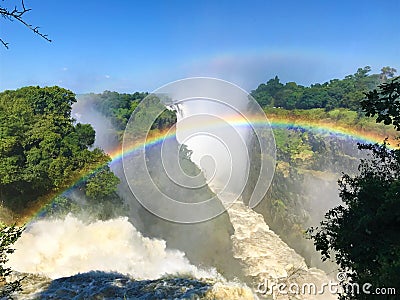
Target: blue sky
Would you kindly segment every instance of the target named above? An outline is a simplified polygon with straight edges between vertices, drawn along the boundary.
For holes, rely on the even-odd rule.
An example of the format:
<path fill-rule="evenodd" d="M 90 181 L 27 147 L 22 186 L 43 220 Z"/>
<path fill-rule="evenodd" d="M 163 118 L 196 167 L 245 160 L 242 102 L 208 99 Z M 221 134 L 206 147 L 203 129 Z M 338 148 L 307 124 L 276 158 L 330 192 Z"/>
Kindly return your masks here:
<path fill-rule="evenodd" d="M 27 85 L 59 85 L 78 93 L 112 90 L 122 92 L 151 91 L 171 81 L 191 76 L 211 76 L 231 81 L 250 91 L 277 74 L 283 82 L 294 81 L 304 85 L 343 77 L 356 71 L 358 67 L 371 66 L 373 71 L 379 73 L 380 67 L 388 65 L 400 70 L 400 20 L 398 16 L 400 1 L 395 0 L 375 1 L 323 1 L 147 1 L 132 1 L 72 0 L 66 1 L 44 0 L 25 0 L 25 5 L 33 10 L 25 15 L 29 22 L 40 27 L 54 42 L 49 43 L 38 37 L 18 23 L 0 19 L 0 37 L 9 42 L 10 49 L 0 48 L 0 90 L 13 89 Z M 19 0 L 5 0 L 9 2 L 19 3 Z"/>

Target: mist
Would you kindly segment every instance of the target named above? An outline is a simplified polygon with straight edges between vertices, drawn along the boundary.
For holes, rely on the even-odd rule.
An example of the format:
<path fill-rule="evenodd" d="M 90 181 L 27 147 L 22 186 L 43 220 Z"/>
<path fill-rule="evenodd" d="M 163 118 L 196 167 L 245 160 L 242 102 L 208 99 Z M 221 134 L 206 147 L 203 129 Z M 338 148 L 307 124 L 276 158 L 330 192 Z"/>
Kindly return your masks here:
<path fill-rule="evenodd" d="M 184 253 L 191 263 L 209 268 L 215 266 L 226 278 L 242 278 L 239 262 L 234 259 L 232 252 L 232 245 L 230 237 L 234 231 L 226 212 L 209 221 L 195 224 L 180 224 L 164 220 L 148 211 L 135 197 L 129 187 L 121 160 L 114 160 L 110 166 L 113 172 L 121 179 L 117 192 L 129 209 L 125 213 L 129 220 L 143 236 L 165 240 L 167 249 L 178 249 Z M 73 113 L 77 121 L 91 124 L 96 132 L 96 141 L 94 146 L 98 146 L 107 152 L 115 150 L 120 144 L 116 132 L 108 118 L 97 110 L 89 94 L 78 98 L 78 102 L 73 105 Z M 146 154 L 150 163 L 148 167 L 150 171 L 155 174 L 163 186 L 172 189 L 174 196 L 183 200 L 194 197 L 187 191 L 182 191 L 178 194 L 179 188 L 174 186 L 160 161 L 161 155 L 161 146 L 154 146 Z M 210 192 L 206 186 L 198 193 L 200 198 L 209 196 Z M 171 153 L 167 152 L 167 160 L 177 162 L 175 155 L 177 150 Z M 170 148 L 179 149 L 179 143 L 174 139 L 168 143 Z M 141 177 L 140 172 L 136 169 L 133 175 L 135 181 L 139 182 Z M 178 164 L 174 164 L 174 169 L 169 171 L 178 174 Z M 206 184 L 205 179 L 199 180 Z"/>
<path fill-rule="evenodd" d="M 117 272 L 130 275 L 138 279 L 156 279 L 169 274 L 184 274 L 200 278 L 216 276 L 216 272 L 211 270 L 208 272 L 200 270 L 190 263 L 183 252 L 176 250 L 170 250 L 166 248 L 166 242 L 162 240 L 146 238 L 125 218 L 121 218 L 105 221 L 98 221 L 88 224 L 72 216 L 68 216 L 63 220 L 41 220 L 31 224 L 21 238 L 16 242 L 15 247 L 19 250 L 12 255 L 9 262 L 16 271 L 28 273 L 39 273 L 53 279 L 69 276 L 94 270 L 109 272 Z"/>

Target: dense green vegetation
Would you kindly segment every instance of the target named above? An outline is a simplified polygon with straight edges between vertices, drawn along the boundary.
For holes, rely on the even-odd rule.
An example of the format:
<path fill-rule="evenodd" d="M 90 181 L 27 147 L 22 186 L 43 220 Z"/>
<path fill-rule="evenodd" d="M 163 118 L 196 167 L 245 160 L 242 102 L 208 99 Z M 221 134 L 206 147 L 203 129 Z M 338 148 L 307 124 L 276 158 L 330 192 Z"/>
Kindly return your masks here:
<path fill-rule="evenodd" d="M 146 92 L 136 92 L 132 94 L 120 94 L 115 92 L 106 91 L 100 94 L 90 94 L 89 96 L 94 105 L 95 108 L 106 116 L 109 117 L 113 125 L 120 135 L 121 136 L 132 114 L 135 110 L 140 102 L 147 96 L 154 97 L 155 101 L 160 101 L 155 97 Z M 176 115 L 174 111 L 168 110 L 166 109 L 153 123 L 151 130 L 162 130 L 170 128 L 176 122 Z M 153 105 L 147 105 L 146 109 L 135 113 L 137 113 L 139 118 L 146 118 L 146 115 L 152 115 L 150 109 L 154 109 L 154 103 L 148 102 Z"/>
<path fill-rule="evenodd" d="M 121 131 L 125 129 L 127 123 L 131 115 L 141 100 L 142 101 L 149 93 L 144 93 L 136 92 L 132 94 L 122 94 L 115 92 L 105 91 L 100 94 L 89 94 L 90 98 L 95 99 L 94 103 L 97 110 L 104 114 L 105 116 L 109 117 L 113 124 L 116 129 Z"/>
<path fill-rule="evenodd" d="M 278 120 L 284 120 L 287 122 L 292 122 L 295 128 L 296 123 L 308 125 L 315 125 L 316 128 L 326 126 L 328 127 L 345 130 L 351 133 L 363 131 L 375 135 L 390 136 L 396 133 L 394 129 L 388 127 L 383 124 L 377 123 L 373 119 L 361 112 L 343 108 L 337 108 L 327 111 L 321 108 L 307 109 L 297 109 L 289 110 L 283 109 L 266 107 L 264 110 L 266 114 L 271 121 Z"/>
<path fill-rule="evenodd" d="M 259 103 L 263 107 L 281 107 L 287 109 L 299 109 L 322 108 L 329 110 L 335 108 L 348 108 L 354 110 L 360 110 L 360 100 L 364 98 L 364 94 L 374 88 L 388 77 L 392 77 L 396 71 L 389 67 L 382 68 L 381 74 L 377 74 L 367 75 L 372 69 L 368 66 L 363 68 L 359 68 L 355 74 L 346 76 L 344 79 L 333 79 L 322 84 L 317 83 L 307 87 L 299 85 L 294 82 L 289 82 L 285 84 L 281 83 L 277 76 L 266 83 L 260 84 L 251 94 Z"/>
<path fill-rule="evenodd" d="M 99 166 L 106 165 L 110 158 L 100 149 L 89 150 L 95 139 L 95 132 L 90 124 L 76 124 L 71 116 L 71 106 L 76 101 L 75 96 L 71 91 L 58 87 L 27 87 L 12 91 L 6 91 L 0 94 L 0 198 L 3 204 L 22 213 L 27 206 L 38 198 L 61 190 L 86 173 L 96 170 Z M 108 178 L 116 186 L 114 176 L 107 168 L 104 172 L 109 173 Z M 92 179 L 87 181 L 90 194 L 94 194 L 93 184 L 89 183 Z"/>
<path fill-rule="evenodd" d="M 26 87 L 13 91 L 5 91 L 0 94 L 0 198 L 2 205 L 8 207 L 12 212 L 23 216 L 28 209 L 36 204 L 40 207 L 46 202 L 81 177 L 88 174 L 76 188 L 87 195 L 87 205 L 82 205 L 65 196 L 60 196 L 45 207 L 44 214 L 51 216 L 58 216 L 73 212 L 77 213 L 85 209 L 95 208 L 97 214 L 102 218 L 108 218 L 118 205 L 122 207 L 122 201 L 115 193 L 119 180 L 110 170 L 106 164 L 111 160 L 100 148 L 89 150 L 95 140 L 95 132 L 91 125 L 76 123 L 71 116 L 72 103 L 76 102 L 75 95 L 70 91 L 56 86 L 43 88 L 37 87 Z M 7 255 L 13 252 L 12 245 L 22 233 L 23 229 L 13 226 L 0 225 L 0 298 L 9 297 L 15 291 L 20 289 L 20 279 L 9 279 L 11 269 L 3 266 L 7 259 Z"/>
<path fill-rule="evenodd" d="M 400 191 L 400 150 L 388 150 L 385 146 L 367 145 L 360 148 L 371 150 L 372 154 L 370 158 L 362 161 L 359 175 L 352 177 L 348 175 L 344 175 L 339 183 L 341 189 L 340 194 L 343 204 L 327 212 L 325 219 L 319 228 L 310 231 L 317 250 L 321 251 L 324 261 L 331 258 L 337 262 L 342 272 L 347 272 L 349 281 L 361 285 L 369 283 L 374 287 L 400 287 L 400 242 L 399 238 L 400 218 L 400 200 L 398 196 Z M 341 299 L 380 299 L 381 296 L 371 295 L 356 295 L 346 294 Z"/>
<path fill-rule="evenodd" d="M 340 194 L 343 204 L 328 211 L 319 228 L 311 228 L 309 232 L 317 250 L 321 251 L 324 260 L 333 259 L 337 262 L 343 272 L 347 272 L 350 283 L 357 283 L 361 287 L 365 284 L 371 284 L 370 294 L 357 294 L 345 293 L 340 298 L 345 299 L 381 299 L 382 295 L 373 295 L 374 288 L 400 288 L 400 242 L 399 238 L 400 220 L 400 149 L 390 150 L 385 145 L 359 145 L 360 149 L 370 150 L 370 158 L 362 160 L 359 169 L 360 173 L 355 176 L 344 175 L 339 182 L 340 188 Z M 398 77 L 390 82 L 380 85 L 378 89 L 367 93 L 367 98 L 363 100 L 362 105 L 369 115 L 373 116 L 377 115 L 377 122 L 383 121 L 387 124 L 392 124 L 400 131 L 398 121 L 400 113 L 397 109 L 398 105 L 400 83 Z"/>

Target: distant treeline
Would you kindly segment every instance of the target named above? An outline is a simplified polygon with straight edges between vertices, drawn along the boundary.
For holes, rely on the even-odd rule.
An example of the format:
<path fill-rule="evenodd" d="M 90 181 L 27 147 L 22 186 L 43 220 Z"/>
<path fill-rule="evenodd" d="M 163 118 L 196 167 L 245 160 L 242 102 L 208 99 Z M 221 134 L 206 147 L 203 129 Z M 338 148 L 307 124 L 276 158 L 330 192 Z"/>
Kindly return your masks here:
<path fill-rule="evenodd" d="M 131 115 L 138 105 L 148 94 L 147 92 L 136 92 L 132 94 L 120 93 L 108 91 L 104 91 L 103 93 L 99 94 L 90 94 L 91 98 L 94 103 L 97 110 L 102 113 L 110 119 L 117 130 L 124 130 L 129 119 Z"/>
<path fill-rule="evenodd" d="M 104 91 L 102 94 L 90 94 L 91 100 L 95 106 L 95 108 L 109 118 L 116 129 L 121 133 L 125 128 L 133 112 L 134 112 L 138 105 L 150 93 L 144 92 L 136 92 L 132 94 L 120 93 L 108 91 Z M 161 130 L 168 129 L 176 123 L 176 112 L 166 109 L 154 122 L 151 128 Z M 150 105 L 146 106 L 147 111 L 138 111 L 135 113 L 141 114 L 141 117 L 146 117 L 146 115 L 151 115 L 151 109 L 155 109 Z"/>
<path fill-rule="evenodd" d="M 367 74 L 371 71 L 371 67 L 367 66 L 363 68 L 359 68 L 355 74 L 346 76 L 344 79 L 333 79 L 322 84 L 317 83 L 307 87 L 291 82 L 285 84 L 281 83 L 277 75 L 266 83 L 261 84 L 250 93 L 258 102 L 263 107 L 279 107 L 287 109 L 301 109 L 322 108 L 329 110 L 336 108 L 347 108 L 353 110 L 360 110 L 360 101 L 365 97 L 365 93 L 375 88 L 381 83 L 394 76 L 396 70 L 390 67 L 383 67 L 380 74 Z"/>
<path fill-rule="evenodd" d="M 294 82 L 289 82 L 285 84 L 281 83 L 277 75 L 265 83 L 260 84 L 251 94 L 263 108 L 267 108 L 278 107 L 286 109 L 305 109 L 322 108 L 327 110 L 331 110 L 337 108 L 345 108 L 357 111 L 360 111 L 360 100 L 365 99 L 365 93 L 375 88 L 381 83 L 394 76 L 396 69 L 389 67 L 383 67 L 380 74 L 369 74 L 372 68 L 368 66 L 358 69 L 356 73 L 347 76 L 343 79 L 333 79 L 322 84 L 317 83 L 307 87 L 298 84 Z M 138 105 L 150 93 L 146 92 L 135 92 L 130 94 L 105 91 L 100 94 L 90 94 L 98 111 L 102 112 L 105 116 L 109 117 L 117 130 L 124 130 L 127 123 L 131 115 Z M 161 129 L 170 127 L 175 122 L 175 113 L 171 111 L 166 111 L 157 121 L 153 129 L 157 128 Z"/>

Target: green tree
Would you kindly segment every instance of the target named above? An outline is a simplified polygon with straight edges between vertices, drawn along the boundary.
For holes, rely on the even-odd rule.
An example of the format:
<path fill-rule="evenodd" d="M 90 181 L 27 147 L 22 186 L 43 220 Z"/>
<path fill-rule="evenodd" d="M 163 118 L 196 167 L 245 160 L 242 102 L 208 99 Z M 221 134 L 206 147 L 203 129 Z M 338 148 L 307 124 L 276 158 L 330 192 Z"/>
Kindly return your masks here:
<path fill-rule="evenodd" d="M 383 81 L 385 81 L 389 78 L 395 77 L 394 76 L 397 71 L 395 68 L 392 68 L 388 66 L 381 68 L 381 72 L 380 76 Z"/>
<path fill-rule="evenodd" d="M 340 190 L 340 196 L 344 204 L 329 210 L 319 228 L 312 228 L 309 232 L 314 241 L 317 250 L 321 252 L 323 260 L 334 259 L 338 264 L 342 272 L 346 272 L 349 280 L 360 285 L 370 283 L 374 288 L 381 287 L 400 287 L 400 241 L 399 237 L 400 223 L 400 200 L 399 196 L 400 190 L 400 150 L 387 150 L 386 145 L 360 145 L 360 149 L 367 149 L 373 152 L 371 158 L 363 161 L 360 165 L 360 175 L 353 177 L 345 174 L 339 182 Z M 382 299 L 376 296 L 363 294 L 357 295 L 344 294 L 341 299 Z"/>
<path fill-rule="evenodd" d="M 374 288 L 383 287 L 389 287 L 400 288 L 400 241 L 399 237 L 400 223 L 400 149 L 389 150 L 385 142 L 383 145 L 359 145 L 359 149 L 370 150 L 370 157 L 361 161 L 359 168 L 359 175 L 352 177 L 348 175 L 344 175 L 339 182 L 340 194 L 343 204 L 328 211 L 319 228 L 311 228 L 309 232 L 317 250 L 321 252 L 323 260 L 334 259 L 342 271 L 347 273 L 349 281 L 361 285 L 368 283 Z M 397 107 L 397 100 L 399 96 L 399 84 L 396 79 L 389 83 L 383 83 L 377 89 L 367 93 L 367 99 L 362 101 L 362 106 L 366 111 L 368 116 L 378 115 L 377 122 L 383 121 L 387 124 L 393 124 L 400 131 L 400 126 L 399 122 L 400 112 Z M 383 299 L 376 295 L 343 293 L 341 299 Z"/>
<path fill-rule="evenodd" d="M 369 75 L 366 75 L 371 71 L 371 67 L 369 66 L 367 66 L 363 68 L 358 68 L 356 73 L 354 74 L 354 78 L 359 79 L 357 80 L 364 78 L 365 78 Z"/>
<path fill-rule="evenodd" d="M 377 116 L 376 120 L 378 123 L 383 121 L 385 125 L 393 124 L 396 129 L 400 131 L 400 103 L 399 99 L 400 95 L 400 77 L 396 77 L 387 83 L 382 83 L 378 88 L 366 93 L 366 99 L 361 101 L 361 105 L 367 115 L 372 117 Z"/>
<path fill-rule="evenodd" d="M 86 124 L 76 124 L 71 115 L 72 104 L 76 102 L 75 95 L 70 91 L 56 86 L 43 88 L 37 87 L 25 87 L 15 91 L 6 91 L 0 94 L 0 199 L 11 208 L 19 210 L 25 207 L 26 203 L 52 191 L 61 189 L 80 176 L 82 172 L 87 172 L 109 161 L 109 157 L 102 151 L 98 149 L 91 150 L 87 148 L 94 144 L 95 132 L 91 126 Z"/>
<path fill-rule="evenodd" d="M 11 247 L 15 242 L 21 235 L 24 229 L 25 228 L 13 226 L 7 226 L 3 224 L 0 224 L 0 299 L 12 299 L 11 297 L 12 293 L 16 292 L 21 290 L 21 281 L 24 279 L 11 279 L 9 278 L 12 271 L 10 267 L 5 267 L 5 264 L 8 260 L 7 256 L 13 253 L 14 249 Z"/>
<path fill-rule="evenodd" d="M 115 192 L 120 181 L 109 168 L 107 165 L 99 170 L 92 174 L 86 182 L 86 192 L 85 190 L 87 196 L 93 199 L 102 199 L 114 193 Z"/>
<path fill-rule="evenodd" d="M 132 94 L 120 94 L 116 92 L 105 91 L 101 94 L 90 94 L 86 99 L 86 101 L 91 101 L 98 110 L 111 119 L 112 124 L 118 129 L 116 130 L 123 131 L 131 115 L 141 100 L 142 101 L 149 93 L 144 93 L 136 92 Z"/>
<path fill-rule="evenodd" d="M 274 79 L 270 79 L 266 84 L 260 84 L 257 88 L 257 89 L 251 92 L 251 95 L 258 101 L 261 106 L 278 106 L 281 104 L 279 103 L 275 103 L 275 100 L 278 92 L 282 89 L 284 85 L 279 80 L 278 76 L 274 76 L 276 77 Z"/>
<path fill-rule="evenodd" d="M 57 219 L 64 218 L 67 214 L 71 213 L 75 215 L 76 215 L 81 211 L 81 207 L 75 202 L 65 196 L 57 196 L 52 202 L 47 204 L 42 210 L 42 214 L 40 214 L 39 218 L 45 215 L 47 219 L 48 218 L 59 218 Z"/>

